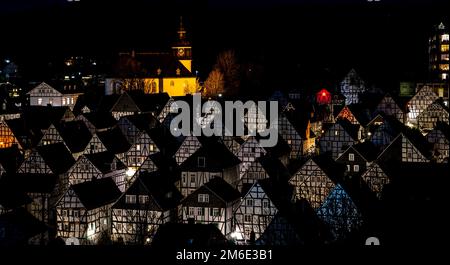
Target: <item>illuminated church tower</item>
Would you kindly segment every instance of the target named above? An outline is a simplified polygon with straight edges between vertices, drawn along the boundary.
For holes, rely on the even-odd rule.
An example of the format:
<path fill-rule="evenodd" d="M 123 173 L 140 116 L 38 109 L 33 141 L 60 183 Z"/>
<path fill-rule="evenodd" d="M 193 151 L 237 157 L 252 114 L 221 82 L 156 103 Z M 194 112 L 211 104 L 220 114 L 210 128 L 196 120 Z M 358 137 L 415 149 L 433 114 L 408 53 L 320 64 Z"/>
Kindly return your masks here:
<path fill-rule="evenodd" d="M 172 50 L 175 57 L 191 72 L 192 72 L 192 49 L 191 44 L 187 38 L 186 33 L 186 31 L 183 25 L 183 21 L 181 16 L 180 18 L 180 24 L 178 32 L 177 30 L 178 35 L 177 39 L 173 46 L 172 45 Z"/>

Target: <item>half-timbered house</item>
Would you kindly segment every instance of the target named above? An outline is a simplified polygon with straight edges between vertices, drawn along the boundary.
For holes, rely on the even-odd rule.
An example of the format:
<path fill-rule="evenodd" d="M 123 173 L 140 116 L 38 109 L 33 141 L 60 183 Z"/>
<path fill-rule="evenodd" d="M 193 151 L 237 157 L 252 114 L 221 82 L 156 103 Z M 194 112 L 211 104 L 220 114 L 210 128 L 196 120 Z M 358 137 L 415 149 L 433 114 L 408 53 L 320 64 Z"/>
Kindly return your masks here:
<path fill-rule="evenodd" d="M 261 147 L 259 143 L 256 139 L 256 138 L 251 136 L 247 138 L 243 144 L 241 144 L 240 148 L 236 155 L 237 157 L 241 162 L 239 166 L 239 175 L 241 178 L 243 174 L 247 171 L 251 164 L 253 162 L 259 157 L 263 156 L 267 153 L 265 149 Z"/>
<path fill-rule="evenodd" d="M 374 117 L 379 114 L 389 115 L 394 117 L 398 120 L 403 123 L 405 122 L 405 114 L 403 109 L 402 107 L 404 106 L 399 106 L 397 102 L 394 99 L 389 93 L 388 93 L 384 95 L 384 96 L 375 108 L 373 112 L 372 117 Z"/>
<path fill-rule="evenodd" d="M 329 225 L 335 239 L 343 239 L 351 232 L 361 227 L 362 223 L 362 216 L 358 208 L 352 199 L 340 184 L 337 184 L 329 193 L 321 205 L 316 211 L 319 218 Z"/>
<path fill-rule="evenodd" d="M 291 178 L 288 183 L 294 187 L 294 200 L 299 201 L 302 199 L 306 199 L 313 208 L 316 209 L 320 207 L 326 198 L 335 187 L 338 180 L 342 179 L 345 170 L 342 165 L 337 164 L 334 160 L 326 155 L 321 155 L 309 159 L 297 169 L 293 168 L 293 173 Z"/>
<path fill-rule="evenodd" d="M 321 153 L 330 152 L 333 158 L 335 159 L 341 154 L 350 146 L 358 142 L 362 137 L 362 133 L 361 126 L 352 124 L 346 120 L 340 120 L 327 129 L 324 134 L 320 137 L 319 144 Z"/>
<path fill-rule="evenodd" d="M 56 190 L 57 190 L 56 194 L 60 195 L 68 185 L 68 178 L 67 173 L 75 162 L 70 152 L 63 143 L 56 143 L 54 144 L 39 146 L 31 152 L 31 153 L 23 162 L 17 170 L 17 174 L 28 174 L 32 175 L 41 174 L 43 175 L 52 174 L 56 175 L 58 179 Z"/>
<path fill-rule="evenodd" d="M 409 101 L 407 104 L 408 109 L 407 118 L 406 120 L 408 124 L 416 125 L 417 123 L 417 118 L 427 107 L 438 99 L 438 95 L 434 92 L 432 88 L 428 86 L 423 86 Z"/>
<path fill-rule="evenodd" d="M 130 187 L 125 191 L 112 208 L 112 240 L 116 242 L 123 242 L 127 244 L 150 244 L 154 236 L 160 225 L 169 222 L 174 222 L 177 218 L 177 207 L 182 197 L 179 192 L 167 176 L 158 172 L 141 173 Z"/>
<path fill-rule="evenodd" d="M 385 185 L 390 183 L 390 179 L 384 171 L 377 162 L 374 162 L 368 166 L 366 171 L 361 175 L 361 179 L 365 182 L 372 192 L 376 194 L 377 197 L 381 199 L 383 194 L 383 189 Z"/>
<path fill-rule="evenodd" d="M 286 111 L 279 116 L 278 125 L 278 131 L 280 135 L 283 139 L 289 146 L 291 150 L 288 158 L 294 159 L 299 158 L 312 152 L 315 148 L 315 136 L 313 132 L 312 134 L 310 119 L 306 117 L 301 117 L 305 115 L 300 115 L 294 110 L 292 111 Z"/>
<path fill-rule="evenodd" d="M 110 236 L 111 231 L 111 207 L 121 194 L 114 181 L 110 178 L 104 178 L 72 185 L 56 204 L 57 222 L 57 236 L 61 237 L 66 243 L 73 242 L 81 244 L 96 244 L 101 238 Z"/>
<path fill-rule="evenodd" d="M 61 85 L 62 88 L 58 90 L 46 83 L 43 82 L 28 92 L 30 102 L 30 106 L 48 106 L 46 105 L 55 106 L 66 106 L 72 108 L 75 104 L 79 96 L 84 93 L 78 89 L 76 84 L 71 84 Z"/>
<path fill-rule="evenodd" d="M 341 94 L 345 97 L 345 104 L 348 105 L 352 104 L 359 103 L 360 99 L 360 96 L 365 93 L 367 89 L 365 83 L 361 78 L 356 72 L 353 68 L 350 71 L 340 84 L 340 90 Z"/>
<path fill-rule="evenodd" d="M 438 122 L 434 129 L 429 132 L 426 136 L 427 141 L 432 145 L 432 150 L 434 158 L 437 162 L 444 162 L 448 163 L 449 153 L 449 127 L 446 123 Z"/>
<path fill-rule="evenodd" d="M 449 109 L 443 104 L 442 100 L 437 100 L 431 104 L 417 116 L 417 121 L 418 127 L 421 131 L 426 133 L 431 130 L 436 126 L 437 122 L 443 122 L 449 125 Z"/>
<path fill-rule="evenodd" d="M 369 141 L 361 143 L 351 146 L 340 155 L 336 160 L 336 162 L 345 165 L 346 168 L 345 175 L 350 178 L 354 177 L 358 177 L 365 172 L 370 163 L 377 158 L 378 153 L 377 148 Z"/>
<path fill-rule="evenodd" d="M 100 112 L 90 112 L 88 113 L 84 113 L 77 116 L 76 119 L 84 122 L 86 126 L 89 130 L 91 134 L 95 134 L 96 132 L 100 132 L 112 129 L 117 124 L 117 120 L 110 114 L 112 113 Z"/>
<path fill-rule="evenodd" d="M 214 177 L 190 194 L 181 202 L 180 215 L 180 221 L 184 223 L 195 222 L 205 224 L 216 224 L 223 235 L 230 236 L 233 231 L 233 211 L 240 198 L 240 193 L 220 177 Z"/>
<path fill-rule="evenodd" d="M 377 159 L 382 163 L 409 162 L 429 162 L 431 157 L 431 146 L 421 134 L 418 132 L 413 135 L 408 135 L 404 133 L 400 133 L 380 154 Z"/>
<path fill-rule="evenodd" d="M 208 145 L 200 148 L 180 165 L 181 178 L 178 182 L 177 186 L 185 197 L 206 183 L 211 179 L 215 177 L 219 177 L 222 178 L 231 185 L 235 185 L 239 179 L 239 168 L 240 160 L 229 151 L 224 145 L 217 142 L 212 142 Z"/>
<path fill-rule="evenodd" d="M 274 203 L 270 197 L 269 186 L 271 183 L 267 181 L 256 181 L 243 196 L 234 214 L 235 222 L 235 233 L 240 233 L 240 235 L 236 235 L 236 237 L 247 242 L 252 238 L 252 240 L 258 240 L 267 228 L 278 211 Z"/>
<path fill-rule="evenodd" d="M 182 163 L 197 151 L 202 145 L 199 140 L 197 136 L 186 136 L 181 145 L 177 151 L 174 156 L 178 165 L 182 164 Z"/>

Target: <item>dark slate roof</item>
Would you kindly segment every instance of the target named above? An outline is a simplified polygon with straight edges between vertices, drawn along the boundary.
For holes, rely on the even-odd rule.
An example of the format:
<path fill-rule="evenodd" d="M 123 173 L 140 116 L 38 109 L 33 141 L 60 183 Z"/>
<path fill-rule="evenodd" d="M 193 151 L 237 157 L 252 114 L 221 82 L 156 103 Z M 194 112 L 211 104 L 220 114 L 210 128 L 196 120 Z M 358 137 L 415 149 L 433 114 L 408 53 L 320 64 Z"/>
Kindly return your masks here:
<path fill-rule="evenodd" d="M 170 131 L 170 129 L 163 125 L 159 125 L 161 126 L 155 126 L 157 127 L 151 129 L 148 133 L 150 137 L 155 143 L 160 151 L 164 156 L 173 156 L 179 148 L 182 143 L 181 141 L 174 137 Z"/>
<path fill-rule="evenodd" d="M 187 171 L 199 171 L 218 172 L 224 169 L 232 167 L 238 165 L 241 161 L 232 153 L 231 153 L 227 147 L 220 143 L 212 143 L 209 145 L 200 147 L 199 149 L 181 164 L 180 169 Z M 198 167 L 198 157 L 205 157 L 205 167 Z"/>
<path fill-rule="evenodd" d="M 136 52 L 134 58 L 131 53 L 121 53 L 115 67 L 115 75 L 121 77 L 156 77 L 160 76 L 165 77 L 193 77 L 194 75 L 180 63 L 178 59 L 174 57 L 171 53 L 151 52 Z M 177 69 L 180 69 L 180 75 L 175 74 Z M 158 69 L 161 69 L 161 75 L 157 74 Z"/>
<path fill-rule="evenodd" d="M 149 156 L 149 159 L 151 159 L 161 173 L 164 174 L 168 175 L 169 178 L 170 176 L 170 180 L 174 182 L 180 179 L 181 177 L 178 165 L 174 157 L 173 156 L 165 155 L 161 152 L 156 153 Z"/>
<path fill-rule="evenodd" d="M 92 136 L 89 130 L 83 121 L 71 121 L 69 122 L 63 122 L 56 126 L 56 127 L 67 146 L 72 153 L 76 153 L 84 151 Z"/>
<path fill-rule="evenodd" d="M 358 131 L 360 127 L 360 125 L 353 124 L 349 122 L 349 121 L 345 119 L 342 119 L 336 122 L 336 123 L 340 124 L 347 133 L 355 140 L 358 138 Z"/>
<path fill-rule="evenodd" d="M 362 155 L 364 159 L 365 159 L 369 162 L 374 161 L 378 156 L 381 150 L 380 150 L 370 141 L 364 141 L 366 142 L 355 144 L 357 145 L 353 145 L 349 148 L 351 148 L 355 149 L 358 153 Z"/>
<path fill-rule="evenodd" d="M 23 156 L 20 152 L 17 145 L 14 145 L 8 148 L 4 148 L 0 149 L 0 164 L 2 165 L 6 172 L 11 173 L 15 172 L 18 167 L 23 161 L 24 160 Z"/>
<path fill-rule="evenodd" d="M 139 130 L 143 132 L 147 132 L 151 129 L 155 127 L 159 124 L 159 122 L 152 114 L 148 113 L 142 113 L 144 114 L 139 114 L 131 115 L 123 117 L 121 118 L 125 118 L 133 124 Z"/>
<path fill-rule="evenodd" d="M 66 173 L 75 162 L 74 158 L 70 152 L 62 142 L 53 144 L 40 146 L 36 147 L 37 152 L 38 152 L 55 175 Z"/>
<path fill-rule="evenodd" d="M 42 129 L 35 127 L 28 123 L 27 119 L 20 117 L 22 118 L 7 120 L 5 121 L 7 125 L 13 133 L 22 147 L 27 149 L 36 146 L 42 137 L 43 135 Z M 46 129 L 49 127 L 45 128 Z"/>
<path fill-rule="evenodd" d="M 57 124 L 63 119 L 66 112 L 71 112 L 68 107 L 61 107 L 51 106 L 53 107 L 45 106 L 29 106 L 24 109 L 22 116 L 25 120 L 28 128 L 33 128 L 46 129 L 52 124 Z"/>
<path fill-rule="evenodd" d="M 437 122 L 435 129 L 440 130 L 444 135 L 447 139 L 448 140 L 450 140 L 450 126 L 444 122 Z"/>
<path fill-rule="evenodd" d="M 310 120 L 310 113 L 304 112 L 301 109 L 297 111 L 297 108 L 295 111 L 289 112 L 284 112 L 284 114 L 289 121 L 300 136 L 304 139 L 306 138 L 307 127 Z"/>
<path fill-rule="evenodd" d="M 129 150 L 131 146 L 124 135 L 123 134 L 119 127 L 114 127 L 114 128 L 106 131 L 98 132 L 97 131 L 97 135 L 101 141 L 105 146 L 107 150 L 115 154 L 123 153 Z"/>
<path fill-rule="evenodd" d="M 281 161 L 277 158 L 269 155 L 266 155 L 261 157 L 257 158 L 257 161 L 259 161 L 263 167 L 264 169 L 270 177 L 270 178 L 275 179 L 279 181 L 287 181 L 289 180 L 291 176 L 288 170 Z"/>
<path fill-rule="evenodd" d="M 18 190 L 28 193 L 47 193 L 49 194 L 53 192 L 55 187 L 58 182 L 58 176 L 54 174 L 17 174 L 14 176 L 12 176 L 14 184 Z"/>
<path fill-rule="evenodd" d="M 227 240 L 217 227 L 216 225 L 210 224 L 189 224 L 171 223 L 167 223 L 160 226 L 152 242 L 152 246 L 157 248 L 160 247 L 183 247 L 185 246 L 202 247 L 227 246 Z"/>
<path fill-rule="evenodd" d="M 87 113 L 81 114 L 97 129 L 107 129 L 112 127 L 116 125 L 117 121 L 112 115 L 110 112 L 89 112 L 91 113 Z"/>
<path fill-rule="evenodd" d="M 98 169 L 104 174 L 106 174 L 112 172 L 111 167 L 112 161 L 116 158 L 114 154 L 108 151 L 104 151 L 106 152 L 102 152 L 90 154 L 85 154 L 84 156 Z M 125 168 L 127 167 L 118 159 L 116 159 L 116 170 L 126 169 Z"/>
<path fill-rule="evenodd" d="M 181 194 L 170 179 L 172 179 L 172 177 L 158 171 L 148 173 L 144 172 L 140 173 L 138 177 L 121 198 L 114 204 L 113 208 L 124 209 L 142 209 L 164 211 L 175 208 L 180 202 L 183 196 Z M 144 205 L 138 203 L 134 204 L 127 204 L 125 201 L 125 194 L 140 195 L 150 195 L 150 204 Z"/>
<path fill-rule="evenodd" d="M 32 202 L 32 199 L 23 192 L 19 190 L 12 179 L 8 176 L 0 178 L 0 205 L 8 209 L 12 209 L 17 208 Z"/>
<path fill-rule="evenodd" d="M 154 115 L 158 115 L 162 110 L 170 98 L 168 94 L 166 93 L 159 93 L 147 94 L 136 92 L 128 92 L 130 96 L 137 106 L 141 112 L 152 112 L 156 114 Z"/>
<path fill-rule="evenodd" d="M 80 184 L 72 185 L 71 188 L 76 194 L 81 202 L 87 210 L 91 210 L 114 202 L 118 199 L 121 194 L 114 181 L 110 178 L 101 178 L 103 179 L 98 179 L 81 183 Z"/>
<path fill-rule="evenodd" d="M 358 121 L 362 126 L 365 126 L 370 122 L 371 118 L 370 112 L 369 110 L 369 106 L 362 104 L 352 104 L 348 106 L 350 110 Z"/>
<path fill-rule="evenodd" d="M 101 99 L 99 103 L 99 105 L 97 109 L 97 112 L 110 112 L 114 106 L 117 102 L 121 95 L 117 94 L 114 94 L 110 95 L 104 95 Z"/>
<path fill-rule="evenodd" d="M 288 155 L 290 153 L 291 149 L 291 148 L 287 142 L 283 139 L 281 135 L 278 135 L 278 140 L 275 146 L 271 147 L 264 147 L 265 150 L 273 156 L 276 157 L 280 157 L 284 155 Z"/>
<path fill-rule="evenodd" d="M 311 158 L 327 176 L 336 183 L 341 180 L 344 175 L 345 171 L 345 165 L 338 163 L 332 158 L 330 153 L 321 153 L 323 154 L 309 158 L 301 160 L 293 161 L 289 166 L 289 170 L 292 176 L 297 172 L 298 172 L 301 167 Z"/>
<path fill-rule="evenodd" d="M 205 187 L 214 193 L 219 197 L 225 202 L 232 202 L 240 198 L 240 193 L 223 179 L 219 177 L 215 177 L 208 182 L 204 184 Z"/>
<path fill-rule="evenodd" d="M 0 216 L 0 227 L 4 228 L 3 237 L 0 237 L 0 246 L 5 246 L 9 247 L 12 246 L 27 245 L 29 239 L 41 233 L 48 231 L 48 227 L 42 222 L 37 219 L 22 207 L 11 212 L 9 212 Z"/>

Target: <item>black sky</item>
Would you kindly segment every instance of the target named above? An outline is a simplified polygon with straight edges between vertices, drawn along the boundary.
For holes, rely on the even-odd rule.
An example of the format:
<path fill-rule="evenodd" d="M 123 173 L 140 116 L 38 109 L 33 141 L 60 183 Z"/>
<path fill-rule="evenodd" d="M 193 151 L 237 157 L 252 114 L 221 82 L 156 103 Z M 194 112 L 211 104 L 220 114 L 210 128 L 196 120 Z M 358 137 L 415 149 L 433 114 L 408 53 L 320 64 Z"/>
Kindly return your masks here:
<path fill-rule="evenodd" d="M 373 79 L 423 78 L 426 71 L 426 48 L 428 35 L 432 25 L 443 20 L 449 24 L 444 1 L 427 1 L 385 0 L 378 3 L 356 0 L 333 1 L 329 0 L 285 0 L 279 1 L 235 0 L 185 1 L 181 0 L 161 1 L 130 0 L 120 2 L 83 0 L 78 4 L 70 4 L 62 0 L 2 0 L 0 4 L 0 22 L 3 28 L 0 50 L 0 56 L 16 57 L 23 61 L 41 61 L 68 54 L 93 54 L 107 57 L 119 50 L 130 49 L 149 49 L 166 47 L 174 37 L 179 15 L 183 15 L 194 45 L 194 58 L 198 69 L 203 73 L 208 72 L 218 52 L 227 48 L 235 48 L 243 59 L 265 64 L 267 75 L 271 76 L 272 85 L 284 85 L 291 82 L 286 76 L 302 77 L 312 71 L 325 76 L 329 70 L 331 75 L 339 75 L 353 67 Z"/>

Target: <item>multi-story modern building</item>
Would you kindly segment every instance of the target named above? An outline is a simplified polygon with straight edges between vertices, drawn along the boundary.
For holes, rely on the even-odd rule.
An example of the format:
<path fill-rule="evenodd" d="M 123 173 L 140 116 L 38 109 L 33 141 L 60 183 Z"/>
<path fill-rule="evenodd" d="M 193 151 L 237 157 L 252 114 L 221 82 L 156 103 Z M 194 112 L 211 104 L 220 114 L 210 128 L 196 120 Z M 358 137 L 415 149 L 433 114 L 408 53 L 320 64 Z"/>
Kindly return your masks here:
<path fill-rule="evenodd" d="M 431 76 L 432 80 L 444 80 L 448 82 L 449 76 L 449 32 L 447 27 L 442 23 L 438 24 L 440 25 L 435 26 L 429 39 L 429 69 Z"/>

